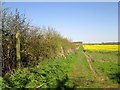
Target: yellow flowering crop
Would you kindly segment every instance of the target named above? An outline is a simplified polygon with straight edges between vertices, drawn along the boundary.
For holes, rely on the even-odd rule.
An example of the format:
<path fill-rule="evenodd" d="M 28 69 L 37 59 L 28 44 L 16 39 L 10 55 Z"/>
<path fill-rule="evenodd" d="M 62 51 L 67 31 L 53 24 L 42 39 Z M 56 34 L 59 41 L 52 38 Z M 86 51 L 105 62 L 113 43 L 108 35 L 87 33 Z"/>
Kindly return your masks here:
<path fill-rule="evenodd" d="M 103 51 L 118 51 L 118 47 L 120 49 L 120 45 L 83 45 L 84 49 L 86 50 L 90 50 Z M 120 51 L 120 50 L 119 50 L 119 51 Z"/>

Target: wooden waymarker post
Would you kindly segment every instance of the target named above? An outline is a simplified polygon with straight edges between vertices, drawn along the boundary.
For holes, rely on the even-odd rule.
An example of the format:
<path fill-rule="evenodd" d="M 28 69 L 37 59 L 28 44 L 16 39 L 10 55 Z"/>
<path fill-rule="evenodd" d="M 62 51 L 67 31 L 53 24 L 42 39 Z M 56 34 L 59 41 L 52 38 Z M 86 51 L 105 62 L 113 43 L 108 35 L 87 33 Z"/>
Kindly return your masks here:
<path fill-rule="evenodd" d="M 18 31 L 16 34 L 16 54 L 17 64 L 17 68 L 20 68 L 21 67 L 20 60 L 21 59 L 20 54 L 20 33 Z"/>

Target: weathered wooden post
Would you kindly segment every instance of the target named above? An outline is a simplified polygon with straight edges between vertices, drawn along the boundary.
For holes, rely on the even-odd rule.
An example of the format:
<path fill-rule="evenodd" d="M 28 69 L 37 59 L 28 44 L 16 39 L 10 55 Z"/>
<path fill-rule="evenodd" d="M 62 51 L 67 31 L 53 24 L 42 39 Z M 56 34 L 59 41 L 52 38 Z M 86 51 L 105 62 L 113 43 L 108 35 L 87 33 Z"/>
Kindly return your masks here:
<path fill-rule="evenodd" d="M 17 64 L 17 68 L 20 68 L 21 67 L 20 60 L 21 59 L 20 54 L 20 33 L 18 31 L 16 34 L 16 56 Z"/>

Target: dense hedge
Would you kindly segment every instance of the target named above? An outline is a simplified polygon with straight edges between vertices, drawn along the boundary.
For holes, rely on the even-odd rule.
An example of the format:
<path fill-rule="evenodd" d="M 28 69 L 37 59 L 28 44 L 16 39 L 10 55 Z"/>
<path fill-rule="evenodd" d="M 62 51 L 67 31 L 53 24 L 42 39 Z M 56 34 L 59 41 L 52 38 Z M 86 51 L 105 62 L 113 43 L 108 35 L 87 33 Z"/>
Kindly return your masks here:
<path fill-rule="evenodd" d="M 2 12 L 2 38 L 3 56 L 2 55 L 3 62 L 2 66 L 3 71 L 3 75 L 8 72 L 12 72 L 16 69 L 18 65 L 16 59 L 16 40 L 15 36 L 18 31 L 20 34 L 20 51 L 21 59 L 19 63 L 20 63 L 21 68 L 25 67 L 38 65 L 39 63 L 47 58 L 49 58 L 59 56 L 66 56 L 64 55 L 71 52 L 75 52 L 75 47 L 68 39 L 64 38 L 58 33 L 56 32 L 54 28 L 48 27 L 38 27 L 29 25 L 29 23 L 24 14 L 20 14 L 16 8 L 16 11 L 14 12 L 10 11 L 10 10 L 5 8 Z"/>

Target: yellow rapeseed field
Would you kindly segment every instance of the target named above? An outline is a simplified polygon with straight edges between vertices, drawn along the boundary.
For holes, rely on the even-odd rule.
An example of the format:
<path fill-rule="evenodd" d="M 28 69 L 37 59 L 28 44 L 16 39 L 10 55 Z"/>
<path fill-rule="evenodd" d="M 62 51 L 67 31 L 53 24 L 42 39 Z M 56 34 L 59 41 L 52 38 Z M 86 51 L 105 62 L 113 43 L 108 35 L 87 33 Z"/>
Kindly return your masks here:
<path fill-rule="evenodd" d="M 85 50 L 96 50 L 96 51 L 118 51 L 118 50 L 120 51 L 120 50 L 119 50 L 120 49 L 120 45 L 83 45 L 83 46 Z M 119 49 L 118 48 L 119 48 Z"/>

